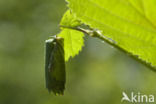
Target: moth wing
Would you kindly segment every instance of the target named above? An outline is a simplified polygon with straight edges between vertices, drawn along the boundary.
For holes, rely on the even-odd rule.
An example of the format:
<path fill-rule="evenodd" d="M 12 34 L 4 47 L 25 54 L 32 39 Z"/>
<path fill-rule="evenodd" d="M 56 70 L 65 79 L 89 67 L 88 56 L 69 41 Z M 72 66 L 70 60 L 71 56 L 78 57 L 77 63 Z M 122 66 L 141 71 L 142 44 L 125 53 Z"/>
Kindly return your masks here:
<path fill-rule="evenodd" d="M 62 39 L 57 39 L 53 40 L 51 44 L 52 44 L 52 47 L 48 49 L 50 49 L 50 51 L 51 51 L 49 56 L 51 56 L 48 58 L 49 62 L 46 70 L 46 79 L 47 84 L 46 84 L 49 91 L 49 92 L 53 91 L 55 94 L 59 94 L 63 95 L 63 94 L 65 87 L 65 67 L 64 52 L 63 44 L 64 40 L 61 38 Z"/>

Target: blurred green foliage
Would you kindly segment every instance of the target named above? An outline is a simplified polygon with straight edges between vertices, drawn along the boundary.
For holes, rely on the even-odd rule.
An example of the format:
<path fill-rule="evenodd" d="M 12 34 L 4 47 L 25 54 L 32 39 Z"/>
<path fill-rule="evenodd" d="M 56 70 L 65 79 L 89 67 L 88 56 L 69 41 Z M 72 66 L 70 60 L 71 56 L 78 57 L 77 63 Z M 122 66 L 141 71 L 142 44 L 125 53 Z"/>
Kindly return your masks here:
<path fill-rule="evenodd" d="M 139 63 L 128 57 L 124 54 L 104 43 L 97 39 L 90 38 L 86 36 L 85 39 L 85 46 L 79 56 L 77 56 L 73 59 L 70 59 L 66 66 L 67 79 L 66 88 L 64 96 L 54 96 L 54 94 L 49 94 L 45 88 L 44 67 L 44 42 L 50 35 L 54 35 L 58 33 L 59 29 L 58 25 L 62 16 L 66 9 L 66 5 L 64 1 L 65 0 L 0 0 L 0 104 L 121 104 L 122 91 L 129 93 L 132 91 L 137 92 L 141 92 L 145 94 L 156 94 L 156 87 L 155 81 L 156 77 L 156 73 L 153 72 Z"/>

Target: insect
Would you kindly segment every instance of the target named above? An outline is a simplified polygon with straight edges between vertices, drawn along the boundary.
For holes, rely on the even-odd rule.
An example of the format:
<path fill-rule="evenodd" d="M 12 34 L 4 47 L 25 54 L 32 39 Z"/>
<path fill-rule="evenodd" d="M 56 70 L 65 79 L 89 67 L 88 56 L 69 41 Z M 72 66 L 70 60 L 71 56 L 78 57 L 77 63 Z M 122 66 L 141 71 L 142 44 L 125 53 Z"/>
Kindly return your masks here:
<path fill-rule="evenodd" d="M 65 80 L 66 82 L 65 75 L 65 67 L 64 50 L 64 39 L 56 36 L 52 38 L 45 41 L 46 46 L 45 65 L 45 74 L 46 84 L 46 88 L 47 88 L 49 92 L 53 91 L 55 95 L 63 95 L 65 87 Z"/>

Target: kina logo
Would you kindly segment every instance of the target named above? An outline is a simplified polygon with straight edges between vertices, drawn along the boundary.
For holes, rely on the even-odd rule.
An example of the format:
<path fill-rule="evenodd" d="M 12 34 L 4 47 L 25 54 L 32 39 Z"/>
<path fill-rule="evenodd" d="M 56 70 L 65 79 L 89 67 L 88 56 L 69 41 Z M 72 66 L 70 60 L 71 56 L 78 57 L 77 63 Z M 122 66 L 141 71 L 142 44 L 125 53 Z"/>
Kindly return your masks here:
<path fill-rule="evenodd" d="M 126 101 L 134 103 L 142 103 L 146 102 L 147 103 L 151 103 L 155 102 L 154 97 L 155 96 L 151 94 L 149 95 L 139 93 L 141 92 L 136 93 L 132 92 L 131 93 L 129 97 L 125 92 L 122 92 L 122 96 L 123 96 L 121 100 L 121 102 Z"/>

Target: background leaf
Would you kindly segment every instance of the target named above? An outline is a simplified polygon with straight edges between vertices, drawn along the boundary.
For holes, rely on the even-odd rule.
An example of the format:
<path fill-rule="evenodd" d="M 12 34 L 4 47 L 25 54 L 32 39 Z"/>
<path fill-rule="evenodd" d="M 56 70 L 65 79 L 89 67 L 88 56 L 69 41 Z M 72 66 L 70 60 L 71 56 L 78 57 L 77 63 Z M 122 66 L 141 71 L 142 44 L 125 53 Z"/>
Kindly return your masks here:
<path fill-rule="evenodd" d="M 127 53 L 131 53 L 139 59 L 151 64 L 151 66 L 156 66 L 156 37 L 156 30 L 154 21 L 152 18 L 154 15 L 152 16 L 148 16 L 148 17 L 152 17 L 149 19 L 146 15 L 144 15 L 149 11 L 154 10 L 154 6 L 151 6 L 151 9 L 147 9 L 146 7 L 146 12 L 145 14 L 145 7 L 141 9 L 142 2 L 137 1 L 133 3 L 125 0 L 110 0 L 112 1 L 104 0 L 76 0 L 68 0 L 69 4 L 68 4 L 70 9 L 77 17 L 77 19 L 90 26 L 95 29 L 99 29 L 106 37 L 110 38 L 115 41 L 114 44 L 118 45 L 118 46 L 127 51 Z M 145 1 L 149 3 L 153 1 L 150 0 L 150 1 Z M 151 13 L 150 15 L 154 12 L 149 12 Z"/>

